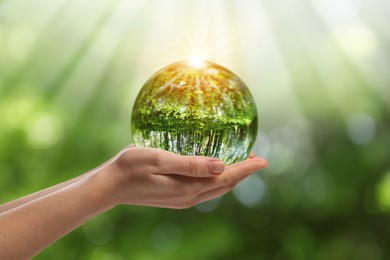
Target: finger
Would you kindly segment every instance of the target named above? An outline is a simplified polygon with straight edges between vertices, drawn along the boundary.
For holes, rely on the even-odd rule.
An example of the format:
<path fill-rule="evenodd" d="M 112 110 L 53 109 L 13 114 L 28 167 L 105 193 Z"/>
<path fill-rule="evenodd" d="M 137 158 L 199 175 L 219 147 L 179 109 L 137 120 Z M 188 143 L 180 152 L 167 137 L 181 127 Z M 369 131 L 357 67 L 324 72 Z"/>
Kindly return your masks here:
<path fill-rule="evenodd" d="M 256 157 L 255 153 L 253 152 L 252 151 L 249 155 L 249 158 L 252 159 Z"/>
<path fill-rule="evenodd" d="M 242 177 L 268 167 L 268 161 L 263 158 L 257 157 L 249 159 L 233 164 L 226 167 L 225 172 L 221 177 L 220 175 L 221 179 L 225 178 L 232 181 L 236 180 Z"/>
<path fill-rule="evenodd" d="M 214 178 L 199 178 L 195 179 L 187 176 L 178 176 L 172 175 L 171 177 L 179 183 L 175 183 L 181 186 L 186 187 L 187 193 L 195 195 L 199 194 L 216 189 L 221 188 L 228 188 L 232 186 L 234 187 L 237 183 L 259 170 L 267 167 L 268 165 L 267 161 L 261 158 L 257 157 L 255 158 L 246 160 L 226 167 L 224 173 Z"/>
<path fill-rule="evenodd" d="M 214 177 L 223 173 L 225 169 L 225 166 L 221 160 L 213 158 L 201 156 L 183 156 L 177 155 L 173 153 L 167 152 L 162 152 L 158 160 L 158 174 L 175 174 L 187 176 L 200 178 L 205 177 Z"/>

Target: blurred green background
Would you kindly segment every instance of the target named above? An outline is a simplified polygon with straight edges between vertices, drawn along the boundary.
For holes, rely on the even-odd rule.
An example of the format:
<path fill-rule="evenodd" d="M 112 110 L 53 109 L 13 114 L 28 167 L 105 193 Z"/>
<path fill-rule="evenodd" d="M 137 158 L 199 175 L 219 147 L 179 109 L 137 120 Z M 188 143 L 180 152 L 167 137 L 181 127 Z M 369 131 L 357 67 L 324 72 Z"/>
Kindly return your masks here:
<path fill-rule="evenodd" d="M 312 259 L 390 259 L 390 33 L 389 29 L 390 3 L 385 0 L 198 0 L 94 0 L 0 0 L 0 204 L 76 176 L 109 159 L 131 142 L 130 117 L 133 102 L 144 82 L 161 67 L 196 54 L 229 68 L 241 77 L 253 93 L 259 112 L 259 135 L 254 151 L 270 160 L 270 167 L 245 181 L 225 197 L 185 210 L 173 210 L 127 206 L 120 206 L 77 229 L 40 254 L 36 259 Z"/>

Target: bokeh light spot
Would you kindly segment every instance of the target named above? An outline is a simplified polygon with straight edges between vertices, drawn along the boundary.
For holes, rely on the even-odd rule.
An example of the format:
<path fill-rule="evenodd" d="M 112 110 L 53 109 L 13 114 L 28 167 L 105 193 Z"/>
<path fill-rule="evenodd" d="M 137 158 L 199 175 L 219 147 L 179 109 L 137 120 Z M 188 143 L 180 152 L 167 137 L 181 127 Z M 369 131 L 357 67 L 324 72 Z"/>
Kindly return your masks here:
<path fill-rule="evenodd" d="M 370 115 L 363 113 L 359 113 L 350 117 L 347 124 L 347 128 L 348 134 L 352 142 L 358 145 L 365 145 L 369 143 L 374 139 L 376 132 L 376 125 L 374 120 Z"/>
<path fill-rule="evenodd" d="M 95 247 L 91 254 L 90 258 L 88 259 L 101 260 L 125 260 L 125 258 L 119 254 L 111 252 L 112 251 L 105 248 L 99 247 Z"/>
<path fill-rule="evenodd" d="M 241 203 L 247 207 L 254 207 L 258 205 L 263 201 L 264 201 L 266 193 L 267 193 L 267 186 L 263 180 L 257 175 L 252 175 L 238 185 L 237 185 L 233 191 L 233 192 L 235 196 Z"/>
<path fill-rule="evenodd" d="M 264 133 L 258 132 L 258 136 L 260 136 L 260 137 L 256 143 L 253 150 L 254 151 L 256 155 L 265 157 L 269 152 L 270 150 L 270 142 L 266 134 Z"/>
<path fill-rule="evenodd" d="M 366 26 L 361 24 L 359 25 L 346 26 L 344 29 L 340 29 L 339 38 L 340 43 L 346 52 L 358 58 L 366 58 L 372 56 L 375 52 L 378 46 L 376 35 Z"/>
<path fill-rule="evenodd" d="M 378 203 L 381 210 L 385 211 L 390 212 L 390 171 L 388 172 L 387 172 L 377 186 L 376 192 L 377 198 Z"/>
<path fill-rule="evenodd" d="M 10 128 L 17 129 L 21 129 L 25 128 L 26 123 L 28 119 L 34 112 L 41 102 L 36 97 L 30 96 L 26 96 L 24 97 L 12 98 L 6 102 L 5 107 L 5 117 L 6 123 Z"/>
<path fill-rule="evenodd" d="M 218 206 L 220 204 L 221 198 L 217 198 L 215 199 L 201 203 L 195 206 L 196 209 L 202 212 L 211 212 L 215 210 Z"/>
<path fill-rule="evenodd" d="M 30 144 L 33 148 L 47 148 L 51 146 L 57 142 L 61 138 L 62 134 L 62 124 L 59 117 L 53 114 L 46 112 L 41 112 L 33 116 L 29 122 L 26 127 L 27 137 Z"/>

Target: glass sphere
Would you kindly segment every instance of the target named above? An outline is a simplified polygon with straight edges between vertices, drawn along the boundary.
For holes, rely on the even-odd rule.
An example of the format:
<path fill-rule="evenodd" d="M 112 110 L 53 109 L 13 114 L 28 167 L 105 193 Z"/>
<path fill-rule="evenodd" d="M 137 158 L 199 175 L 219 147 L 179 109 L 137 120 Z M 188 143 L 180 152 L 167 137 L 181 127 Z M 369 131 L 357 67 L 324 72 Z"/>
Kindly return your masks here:
<path fill-rule="evenodd" d="M 256 139 L 258 119 L 256 107 L 252 95 L 241 79 L 232 72 L 221 66 L 211 62 L 193 62 L 183 61 L 168 66 L 155 73 L 144 85 L 136 98 L 132 112 L 131 125 L 133 141 L 137 147 L 152 147 L 164 149 L 182 155 L 203 155 L 221 159 L 226 165 L 243 160 L 247 158 Z"/>

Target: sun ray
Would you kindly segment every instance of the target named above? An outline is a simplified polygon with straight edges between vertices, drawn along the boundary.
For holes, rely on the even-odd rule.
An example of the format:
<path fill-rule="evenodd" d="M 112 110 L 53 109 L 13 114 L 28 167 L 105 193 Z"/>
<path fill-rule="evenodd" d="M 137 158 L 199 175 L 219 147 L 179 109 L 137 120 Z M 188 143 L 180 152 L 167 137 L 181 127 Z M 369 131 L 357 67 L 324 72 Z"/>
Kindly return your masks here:
<path fill-rule="evenodd" d="M 287 57 L 283 54 L 283 46 L 278 39 L 278 28 L 275 28 L 271 15 L 270 7 L 265 3 L 254 0 L 242 2 L 236 1 L 235 10 L 239 10 L 234 14 L 237 23 L 240 27 L 238 39 L 239 39 L 240 51 L 236 52 L 238 66 L 236 70 L 242 76 L 258 102 L 259 116 L 266 126 L 268 122 L 284 122 L 287 117 L 296 116 L 300 116 L 302 112 L 296 95 L 293 91 L 293 82 L 286 61 Z M 275 114 L 272 108 L 266 105 L 270 103 L 275 104 L 287 104 L 290 110 Z M 266 116 L 272 114 L 272 117 Z"/>
<path fill-rule="evenodd" d="M 107 6 L 102 5 L 102 13 L 98 15 L 98 19 L 84 40 L 80 42 L 75 49 L 76 50 L 64 67 L 45 87 L 46 88 L 45 95 L 49 97 L 55 96 L 59 90 L 64 91 L 66 90 L 66 85 L 72 78 L 73 74 L 85 57 L 85 55 L 93 44 L 95 40 L 99 35 L 101 29 L 113 15 L 120 1 L 119 0 L 112 3 L 108 3 Z M 58 86 L 64 86 L 63 88 L 59 88 Z"/>
<path fill-rule="evenodd" d="M 332 48 L 336 56 L 350 72 L 345 74 L 345 77 L 349 77 L 347 81 L 351 82 L 349 86 L 364 93 L 365 97 L 369 96 L 388 107 L 388 111 L 390 111 L 390 95 L 388 95 L 388 78 L 385 70 L 390 68 L 390 52 L 386 51 L 379 43 L 377 36 L 368 23 L 365 23 L 359 15 L 356 4 L 348 1 L 343 1 L 341 5 L 337 4 L 337 8 L 332 1 L 326 4 L 323 4 L 317 1 L 309 1 L 314 13 L 319 17 L 328 29 L 328 33 L 331 37 L 333 46 Z M 342 107 L 343 102 L 342 98 L 348 93 L 342 92 L 348 90 L 345 85 L 343 88 L 335 88 L 336 84 L 329 82 L 328 86 L 332 89 L 336 99 L 340 100 L 340 107 Z M 371 105 L 366 97 L 364 102 L 362 99 L 359 103 L 362 109 L 366 109 L 370 110 Z M 354 92 L 349 89 L 350 93 Z M 383 69 L 382 73 L 378 73 Z M 370 85 L 370 89 L 366 88 Z M 381 52 L 381 55 L 376 55 Z"/>
<path fill-rule="evenodd" d="M 17 91 L 19 86 L 18 85 L 22 80 L 26 80 L 26 76 L 33 73 L 36 68 L 33 64 L 38 64 L 42 61 L 42 57 L 46 56 L 41 53 L 47 50 L 42 50 L 42 46 L 45 42 L 47 37 L 53 29 L 53 26 L 56 26 L 67 13 L 68 10 L 70 10 L 70 6 L 77 1 L 65 1 L 61 2 L 55 10 L 50 10 L 52 15 L 47 15 L 47 19 L 45 23 L 41 26 L 40 30 L 37 34 L 37 39 L 35 43 L 31 48 L 26 56 L 22 61 L 18 67 L 19 68 L 14 69 L 14 73 L 2 84 L 3 86 L 0 90 L 1 95 L 5 95 L 13 91 Z"/>
<path fill-rule="evenodd" d="M 121 51 L 126 47 L 124 45 L 128 30 L 124 29 L 115 29 L 120 23 L 129 23 L 138 16 L 137 12 L 145 4 L 140 0 L 138 5 L 132 5 L 132 13 L 123 11 L 128 9 L 125 1 L 121 1 L 112 14 L 109 19 L 105 20 L 104 24 L 101 24 L 98 33 L 89 47 L 84 56 L 67 80 L 60 91 L 56 95 L 53 104 L 63 104 L 68 103 L 74 96 L 78 96 L 77 103 L 73 103 L 72 109 L 72 122 L 76 123 L 78 119 L 82 116 L 83 112 L 89 105 L 92 101 L 94 96 L 101 92 L 100 88 L 104 85 L 104 79 L 110 76 L 108 74 L 111 69 L 113 64 L 120 56 Z M 94 70 L 94 74 L 89 73 L 89 68 L 92 64 L 93 62 Z M 94 57 L 98 57 L 99 59 L 97 64 Z"/>

